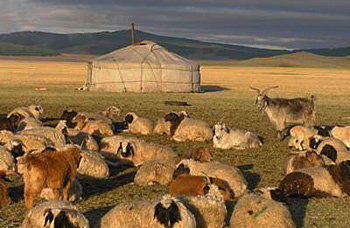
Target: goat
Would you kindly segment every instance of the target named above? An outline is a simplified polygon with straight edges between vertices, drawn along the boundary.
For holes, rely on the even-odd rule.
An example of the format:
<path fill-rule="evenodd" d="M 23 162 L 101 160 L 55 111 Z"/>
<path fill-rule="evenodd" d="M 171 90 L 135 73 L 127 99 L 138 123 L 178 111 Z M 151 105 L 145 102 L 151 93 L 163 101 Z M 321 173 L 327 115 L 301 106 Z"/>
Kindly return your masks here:
<path fill-rule="evenodd" d="M 274 88 L 278 88 L 278 86 L 273 86 L 267 88 L 262 91 L 259 88 L 249 87 L 253 90 L 257 90 L 258 94 L 255 102 L 259 110 L 267 115 L 270 121 L 275 127 L 278 132 L 278 138 L 283 139 L 282 131 L 289 125 L 294 124 L 301 124 L 310 127 L 315 124 L 316 114 L 314 102 L 317 99 L 312 95 L 310 99 L 308 98 L 295 98 L 291 99 L 277 98 L 271 98 L 266 95 L 269 90 Z"/>

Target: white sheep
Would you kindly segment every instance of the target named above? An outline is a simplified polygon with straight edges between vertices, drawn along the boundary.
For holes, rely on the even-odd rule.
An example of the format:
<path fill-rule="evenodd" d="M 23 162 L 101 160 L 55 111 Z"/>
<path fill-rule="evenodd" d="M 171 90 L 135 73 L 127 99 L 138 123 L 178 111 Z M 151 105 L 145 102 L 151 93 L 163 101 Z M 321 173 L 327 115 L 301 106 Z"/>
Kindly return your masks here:
<path fill-rule="evenodd" d="M 349 196 L 350 192 L 350 161 L 348 160 L 335 165 L 329 165 L 325 167 L 313 167 L 301 169 L 296 170 L 286 175 L 282 181 L 280 182 L 279 189 L 281 189 L 284 194 L 288 195 L 302 195 L 308 197 L 314 196 L 317 197 L 325 197 L 329 196 L 342 197 Z"/>
<path fill-rule="evenodd" d="M 77 170 L 78 177 L 83 178 L 108 179 L 109 175 L 110 175 L 109 168 L 102 155 L 96 152 L 83 150 L 82 151 L 81 155 L 82 157 Z"/>
<path fill-rule="evenodd" d="M 20 107 L 16 108 L 10 112 L 7 116 L 8 117 L 9 117 L 13 114 L 17 114 L 16 113 L 26 118 L 31 117 L 37 119 L 39 119 L 39 116 L 43 114 L 44 110 L 43 109 L 40 105 L 30 105 L 27 107 Z"/>
<path fill-rule="evenodd" d="M 31 209 L 26 216 L 20 228 L 32 228 L 55 227 L 70 227 L 85 228 L 89 228 L 89 222 L 82 213 L 78 211 L 77 207 L 67 201 L 50 200 L 52 201 L 47 201 Z"/>
<path fill-rule="evenodd" d="M 171 113 L 165 116 L 165 120 L 171 122 L 170 132 L 171 138 L 176 141 L 211 141 L 213 137 L 213 133 L 210 127 L 206 122 L 188 117 L 188 115 L 183 112 L 178 115 L 175 113 Z"/>
<path fill-rule="evenodd" d="M 330 134 L 331 136 L 340 140 L 348 147 L 346 148 L 350 148 L 350 126 L 346 126 L 342 127 L 338 126 L 335 126 L 330 132 Z"/>
<path fill-rule="evenodd" d="M 165 119 L 163 118 L 159 118 L 156 122 L 156 123 L 153 130 L 153 134 L 159 134 L 164 135 L 162 134 L 169 135 L 170 135 L 170 131 L 171 123 L 169 121 L 165 121 Z"/>
<path fill-rule="evenodd" d="M 171 228 L 196 228 L 196 220 L 193 214 L 177 199 L 173 198 L 169 195 L 164 195 L 162 199 L 134 202 L 120 203 L 104 215 L 101 220 L 100 228 Z"/>
<path fill-rule="evenodd" d="M 67 200 L 72 202 L 78 200 L 79 200 L 83 197 L 82 196 L 83 191 L 82 186 L 78 180 L 76 178 L 71 184 L 69 189 L 68 192 L 68 198 Z M 55 199 L 55 194 L 52 188 L 44 188 L 41 192 L 39 197 L 44 199 L 46 200 L 50 200 Z M 59 192 L 61 198 L 63 197 L 62 193 L 62 189 L 60 189 Z"/>
<path fill-rule="evenodd" d="M 317 134 L 317 130 L 316 129 L 312 129 L 305 126 L 298 125 L 289 129 L 289 133 L 291 137 L 288 143 L 289 148 L 290 147 L 293 147 L 298 150 L 302 151 L 303 150 L 310 150 L 309 141 L 311 137 Z"/>
<path fill-rule="evenodd" d="M 98 119 L 90 119 L 84 114 L 79 113 L 72 119 L 72 123 L 76 123 L 76 125 L 75 129 L 87 132 L 92 135 L 96 135 L 104 137 L 107 136 L 111 136 L 115 133 L 113 133 L 114 129 L 114 125 L 111 123 Z"/>
<path fill-rule="evenodd" d="M 235 207 L 232 215 L 230 221 L 230 227 L 233 228 L 294 228 L 296 227 L 293 221 L 290 213 L 287 207 L 283 203 L 262 197 L 260 194 L 253 193 L 249 193 L 244 195 L 240 197 Z"/>
<path fill-rule="evenodd" d="M 27 129 L 38 128 L 42 126 L 42 122 L 38 119 L 31 117 L 26 117 L 20 121 L 16 130 L 15 130 L 16 132 L 21 131 L 25 129 Z"/>
<path fill-rule="evenodd" d="M 126 114 L 125 119 L 128 125 L 128 129 L 127 131 L 134 134 L 148 135 L 152 133 L 153 129 L 153 125 L 152 121 L 146 118 L 142 117 L 140 117 L 136 114 L 132 112 Z"/>
<path fill-rule="evenodd" d="M 136 166 L 142 165 L 145 162 L 151 160 L 166 159 L 171 158 L 177 156 L 171 148 L 166 146 L 154 143 L 150 143 L 142 141 L 137 141 L 123 140 L 120 144 L 118 151 L 117 156 L 124 161 L 126 161 Z"/>
<path fill-rule="evenodd" d="M 55 128 L 49 127 L 42 127 L 30 129 L 27 129 L 20 132 L 21 135 L 28 134 L 35 135 L 39 135 L 47 138 L 53 142 L 57 147 L 64 146 L 66 143 L 64 132 L 67 126 L 66 125 L 66 120 L 61 120 L 57 125 Z"/>
<path fill-rule="evenodd" d="M 262 142 L 257 135 L 247 130 L 243 129 L 233 128 L 229 128 L 223 123 L 219 123 L 215 125 L 214 126 L 213 147 L 215 148 L 228 149 L 232 149 L 230 148 L 242 150 L 248 148 L 257 148 L 262 146 Z"/>
<path fill-rule="evenodd" d="M 217 186 L 212 184 L 208 185 L 209 189 L 207 195 L 189 196 L 181 196 L 177 197 L 188 209 L 189 211 L 193 213 L 196 219 L 197 227 L 206 228 L 220 228 L 224 227 L 225 219 L 227 212 L 224 199 Z"/>
<path fill-rule="evenodd" d="M 0 146 L 0 171 L 3 172 L 8 173 L 12 173 L 16 171 L 16 167 L 15 160 L 14 158 L 6 147 L 2 146 Z"/>
<path fill-rule="evenodd" d="M 99 146 L 97 142 L 92 135 L 91 135 L 87 132 L 78 130 L 73 128 L 67 128 L 67 130 L 66 135 L 65 133 L 67 143 L 81 145 L 82 149 L 87 150 L 95 151 L 99 151 Z"/>
<path fill-rule="evenodd" d="M 186 173 L 191 175 L 195 175 L 213 177 L 221 179 L 227 182 L 232 190 L 234 191 L 235 197 L 242 195 L 247 188 L 247 183 L 241 171 L 237 168 L 233 166 L 217 162 L 207 162 L 199 163 L 201 162 L 186 159 L 182 161 L 177 165 L 177 170 L 174 171 L 174 178 L 183 173 Z"/>

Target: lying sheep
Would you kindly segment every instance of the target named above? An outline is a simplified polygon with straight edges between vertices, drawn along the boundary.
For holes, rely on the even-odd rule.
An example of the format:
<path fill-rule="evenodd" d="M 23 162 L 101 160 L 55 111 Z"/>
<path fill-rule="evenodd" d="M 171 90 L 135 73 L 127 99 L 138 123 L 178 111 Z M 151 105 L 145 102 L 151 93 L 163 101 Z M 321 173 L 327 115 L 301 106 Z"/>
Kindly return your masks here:
<path fill-rule="evenodd" d="M 322 155 L 324 159 L 331 160 L 331 162 L 338 163 L 350 159 L 350 152 L 342 141 L 338 139 L 330 137 L 320 137 L 316 135 L 310 138 L 310 147 L 315 150 L 318 154 Z"/>
<path fill-rule="evenodd" d="M 54 189 L 55 198 L 59 199 L 59 189 L 62 188 L 63 199 L 68 200 L 68 190 L 76 175 L 76 171 L 81 158 L 81 150 L 76 146 L 69 148 L 64 148 L 59 151 L 50 151 L 37 154 L 31 154 L 17 158 L 18 173 L 23 174 L 24 180 L 24 188 L 25 204 L 28 209 L 32 207 L 33 201 L 41 192 L 44 186 Z"/>
<path fill-rule="evenodd" d="M 309 139 L 317 133 L 315 129 L 312 129 L 305 126 L 298 125 L 289 129 L 289 134 L 291 137 L 288 144 L 289 147 L 293 147 L 300 151 L 305 150 L 310 150 L 309 143 Z"/>
<path fill-rule="evenodd" d="M 148 119 L 143 117 L 140 117 L 136 114 L 131 112 L 126 114 L 125 119 L 128 125 L 128 129 L 127 131 L 135 134 L 148 135 L 152 133 L 153 129 L 153 125 L 152 121 Z"/>
<path fill-rule="evenodd" d="M 182 195 L 189 196 L 206 195 L 209 191 L 211 185 L 216 185 L 218 188 L 219 194 L 222 195 L 225 201 L 234 200 L 234 194 L 227 182 L 221 179 L 217 178 L 192 175 L 182 174 L 179 176 L 170 183 L 169 192 L 170 196 L 177 196 Z"/>
<path fill-rule="evenodd" d="M 26 216 L 20 228 L 41 228 L 45 227 L 64 228 L 89 228 L 89 222 L 82 213 L 78 211 L 77 207 L 69 202 L 63 201 L 52 200 L 43 203 L 31 209 Z"/>
<path fill-rule="evenodd" d="M 39 120 L 32 117 L 27 117 L 23 119 L 19 122 L 18 126 L 15 131 L 17 132 L 26 129 L 38 128 L 42 126 L 42 122 Z"/>
<path fill-rule="evenodd" d="M 11 204 L 12 202 L 12 201 L 8 195 L 8 192 L 6 183 L 2 176 L 6 176 L 3 174 L 1 175 L 0 176 L 0 207 L 2 206 L 6 206 Z"/>
<path fill-rule="evenodd" d="M 24 117 L 16 113 L 14 114 L 12 114 L 8 117 L 0 117 L 0 130 L 7 130 L 13 132 L 18 128 L 18 126 Z"/>
<path fill-rule="evenodd" d="M 325 167 L 314 167 L 296 170 L 286 175 L 280 183 L 279 187 L 283 193 L 289 196 L 302 195 L 308 197 L 325 197 L 329 196 L 342 197 L 349 196 L 350 192 L 350 161 L 348 160 L 335 165 L 329 165 Z"/>
<path fill-rule="evenodd" d="M 250 193 L 244 195 L 240 197 L 235 207 L 232 215 L 230 221 L 230 227 L 233 228 L 294 228 L 296 227 L 293 221 L 290 213 L 287 207 L 283 203 L 272 200 L 267 199 L 258 194 L 254 193 Z"/>
<path fill-rule="evenodd" d="M 120 144 L 117 154 L 118 158 L 128 162 L 135 166 L 141 165 L 145 162 L 151 160 L 166 159 L 171 158 L 177 156 L 172 149 L 166 146 L 161 145 L 154 143 L 150 143 L 142 141 L 135 141 L 123 140 Z"/>
<path fill-rule="evenodd" d="M 97 142 L 94 138 L 94 137 L 89 134 L 88 132 L 82 131 L 72 128 L 67 128 L 66 135 L 65 133 L 65 138 L 68 143 L 79 145 L 81 146 L 83 150 L 99 151 L 99 146 Z"/>
<path fill-rule="evenodd" d="M 144 163 L 137 171 L 134 178 L 134 183 L 141 186 L 153 185 L 156 184 L 165 185 L 169 184 L 172 180 L 173 174 L 176 168 L 176 166 L 181 160 L 186 159 L 192 159 L 196 161 L 202 162 L 206 162 L 210 161 L 212 156 L 208 148 L 201 147 L 193 151 L 191 151 L 187 154 L 174 157 L 167 159 L 161 159 L 148 161 Z"/>
<path fill-rule="evenodd" d="M 241 171 L 237 168 L 233 166 L 224 164 L 217 162 L 207 162 L 201 163 L 196 161 L 190 160 L 182 160 L 177 166 L 177 170 L 174 171 L 174 179 L 181 174 L 185 174 L 198 175 L 218 178 L 223 180 L 227 182 L 232 190 L 234 191 L 235 197 L 241 196 L 247 188 L 247 183 Z"/>
<path fill-rule="evenodd" d="M 325 166 L 325 162 L 321 155 L 319 155 L 314 151 L 308 151 L 306 152 L 302 152 L 298 154 L 294 155 L 289 159 L 286 171 L 287 174 L 292 172 L 298 169 L 313 167 L 318 166 L 323 167 Z"/>
<path fill-rule="evenodd" d="M 30 105 L 27 107 L 20 107 L 16 108 L 10 112 L 7 116 L 8 117 L 9 117 L 13 114 L 18 114 L 26 118 L 31 117 L 37 119 L 39 119 L 39 116 L 43 114 L 44 110 L 43 109 L 40 105 Z"/>
<path fill-rule="evenodd" d="M 169 121 L 171 123 L 170 132 L 171 138 L 176 141 L 211 141 L 213 137 L 213 133 L 211 129 L 208 124 L 203 121 L 190 118 L 187 117 L 185 113 L 180 113 L 180 116 L 175 113 L 170 113 L 164 117 L 165 121 Z"/>
<path fill-rule="evenodd" d="M 161 118 L 157 120 L 153 130 L 153 134 L 170 135 L 170 131 L 171 123 L 169 121 L 165 121 L 165 119 L 163 118 Z"/>
<path fill-rule="evenodd" d="M 213 147 L 215 148 L 228 149 L 232 149 L 230 148 L 242 150 L 248 148 L 257 148 L 262 146 L 262 142 L 257 135 L 256 135 L 249 131 L 244 129 L 231 128 L 225 127 L 227 126 L 223 123 L 219 123 L 215 125 L 214 126 Z"/>
<path fill-rule="evenodd" d="M 154 200 L 134 202 L 128 202 L 119 204 L 112 209 L 105 215 L 102 218 L 100 228 L 135 228 L 137 227 L 142 228 L 196 228 L 196 220 L 194 216 L 180 201 L 175 198 L 170 197 L 170 195 L 164 195 L 161 200 Z"/>
<path fill-rule="evenodd" d="M 71 109 L 67 109 L 65 110 L 64 110 L 60 117 L 60 120 L 66 120 L 66 124 L 68 128 L 74 128 L 76 125 L 76 123 L 74 123 L 73 124 L 72 119 L 79 113 Z"/>
<path fill-rule="evenodd" d="M 14 144 L 19 145 L 21 145 L 21 149 L 22 148 L 24 153 L 38 153 L 44 150 L 45 148 L 50 147 L 54 147 L 57 145 L 54 143 L 49 139 L 45 137 L 40 135 L 21 134 L 19 135 L 14 135 L 13 139 L 9 142 L 4 145 L 10 150 L 12 149 Z"/>
<path fill-rule="evenodd" d="M 20 132 L 21 135 L 26 135 L 28 134 L 33 135 L 37 135 L 45 137 L 52 141 L 57 147 L 64 146 L 66 143 L 64 132 L 66 129 L 67 128 L 65 120 L 61 120 L 57 125 L 55 128 L 47 127 L 42 127 L 30 129 L 27 129 Z"/>
<path fill-rule="evenodd" d="M 99 151 L 106 159 L 112 160 L 116 160 L 117 158 L 118 150 L 120 146 L 120 143 L 125 140 L 128 141 L 143 141 L 143 140 L 133 137 L 122 135 L 112 135 L 114 136 L 105 137 L 101 139 L 101 141 Z"/>
<path fill-rule="evenodd" d="M 77 123 L 75 129 L 79 130 L 84 131 L 92 135 L 103 136 L 101 137 L 111 136 L 114 134 L 113 131 L 113 124 L 108 123 L 104 121 L 98 120 L 90 120 L 86 115 L 79 113 L 79 114 L 75 116 L 72 120 L 73 123 Z"/>
<path fill-rule="evenodd" d="M 12 156 L 10 151 L 6 148 L 4 146 L 0 146 L 0 172 L 11 173 L 15 172 L 16 168 L 15 160 L 13 156 Z"/>
<path fill-rule="evenodd" d="M 121 113 L 120 109 L 114 106 L 109 106 L 107 109 L 99 113 L 106 117 L 112 120 L 120 116 L 120 111 Z"/>
<path fill-rule="evenodd" d="M 194 196 L 181 196 L 177 197 L 188 209 L 189 211 L 193 213 L 196 219 L 197 227 L 206 228 L 223 228 L 227 211 L 224 200 L 221 193 L 216 185 L 208 185 L 208 193 L 204 195 Z"/>
<path fill-rule="evenodd" d="M 81 161 L 79 162 L 78 169 L 77 168 L 78 177 L 85 178 L 106 179 L 109 177 L 110 171 L 109 173 L 109 168 L 102 155 L 96 152 L 90 151 L 85 151 L 83 150 L 81 154 Z"/>
<path fill-rule="evenodd" d="M 76 178 L 71 184 L 69 189 L 68 192 L 68 198 L 67 200 L 72 202 L 75 201 L 80 200 L 82 197 L 82 190 L 83 192 L 82 186 L 78 180 Z M 44 199 L 46 200 L 50 200 L 55 199 L 55 192 L 53 189 L 49 188 L 44 188 L 41 192 L 39 196 L 39 197 Z M 61 199 L 63 197 L 62 193 L 62 189 L 59 189 L 59 195 Z"/>
<path fill-rule="evenodd" d="M 346 148 L 350 148 L 350 126 L 341 127 L 339 126 L 335 126 L 330 132 L 330 134 L 331 136 L 340 140 L 348 147 Z"/>

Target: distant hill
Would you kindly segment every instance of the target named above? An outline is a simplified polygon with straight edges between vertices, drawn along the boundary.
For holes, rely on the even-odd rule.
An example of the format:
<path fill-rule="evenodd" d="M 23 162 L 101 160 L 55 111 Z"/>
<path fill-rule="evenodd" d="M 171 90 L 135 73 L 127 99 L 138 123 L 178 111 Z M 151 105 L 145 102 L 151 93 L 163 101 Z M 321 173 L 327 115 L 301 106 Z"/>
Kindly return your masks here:
<path fill-rule="evenodd" d="M 21 45 L 9 43 L 6 43 L 0 42 L 0 55 L 14 55 L 33 56 L 52 56 L 59 55 L 60 53 L 54 50 L 42 47 L 36 47 Z"/>
<path fill-rule="evenodd" d="M 0 34 L 0 42 L 14 44 L 34 48 L 43 48 L 55 51 L 61 53 L 78 54 L 101 55 L 126 46 L 130 44 L 130 30 L 121 30 L 123 31 L 90 33 L 60 34 L 32 31 L 11 33 L 7 34 Z M 136 31 L 136 36 L 137 40 L 151 40 L 165 47 L 170 51 L 191 59 L 211 59 L 215 60 L 236 59 L 238 60 L 256 57 L 265 57 L 289 53 L 289 51 L 265 49 L 254 48 L 236 45 L 203 42 L 189 39 L 160 36 L 140 31 Z M 16 50 L 13 54 L 20 54 Z"/>
<path fill-rule="evenodd" d="M 298 53 L 287 54 L 269 57 L 255 58 L 250 59 L 246 60 L 236 61 L 200 61 L 199 63 L 204 66 L 205 65 L 216 66 L 214 65 L 223 66 L 241 66 L 264 67 L 294 67 L 317 68 L 350 68 L 350 57 L 337 57 L 323 56 L 310 53 L 306 52 L 296 52 Z"/>
<path fill-rule="evenodd" d="M 307 49 L 301 50 L 299 51 L 307 52 L 320 55 L 329 56 L 333 56 L 346 57 L 346 56 L 350 57 L 350 47 L 345 47 L 341 48 L 329 48 L 311 49 Z M 298 52 L 297 50 L 296 52 Z"/>

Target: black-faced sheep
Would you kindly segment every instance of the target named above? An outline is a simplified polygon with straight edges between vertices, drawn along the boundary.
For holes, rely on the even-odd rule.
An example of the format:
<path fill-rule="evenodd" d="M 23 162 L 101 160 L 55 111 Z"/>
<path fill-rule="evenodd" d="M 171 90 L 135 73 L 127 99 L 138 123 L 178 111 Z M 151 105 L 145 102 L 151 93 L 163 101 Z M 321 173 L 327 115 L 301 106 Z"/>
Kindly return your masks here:
<path fill-rule="evenodd" d="M 257 148 L 262 146 L 262 142 L 257 135 L 245 129 L 229 128 L 223 123 L 219 123 L 219 124 L 214 125 L 213 147 L 217 148 L 226 149 L 232 149 L 230 148 L 242 150 L 248 148 Z"/>
<path fill-rule="evenodd" d="M 100 228 L 137 228 L 135 227 L 144 228 L 196 228 L 196 220 L 194 216 L 180 201 L 175 198 L 170 197 L 170 195 L 166 195 L 160 200 L 154 200 L 122 203 L 117 205 L 101 218 Z"/>
<path fill-rule="evenodd" d="M 235 207 L 232 215 L 230 221 L 230 227 L 233 228 L 294 228 L 296 227 L 293 221 L 290 213 L 287 207 L 283 203 L 268 199 L 265 198 L 259 194 L 255 193 L 250 193 L 244 195 L 240 197 Z"/>
<path fill-rule="evenodd" d="M 204 121 L 191 118 L 188 118 L 185 113 L 181 112 L 180 115 L 179 115 L 175 113 L 171 113 L 167 115 L 164 117 L 165 121 L 169 121 L 171 123 L 170 132 L 171 138 L 176 141 L 211 141 L 213 137 L 213 133 L 209 125 L 205 122 Z"/>
<path fill-rule="evenodd" d="M 312 151 L 308 151 L 306 152 L 301 152 L 297 154 L 292 156 L 289 160 L 287 165 L 286 172 L 287 174 L 292 172 L 298 169 L 320 166 L 321 167 L 325 166 L 325 164 L 324 160 L 320 154 L 319 156 L 316 152 Z"/>
<path fill-rule="evenodd" d="M 13 114 L 18 114 L 26 118 L 31 117 L 37 119 L 39 119 L 39 116 L 43 114 L 44 110 L 43 109 L 40 105 L 30 105 L 27 107 L 20 107 L 16 108 L 9 113 L 8 116 L 9 117 Z"/>
<path fill-rule="evenodd" d="M 227 182 L 232 190 L 234 191 L 235 197 L 242 195 L 247 188 L 247 183 L 241 171 L 237 168 L 233 166 L 224 164 L 217 162 L 207 162 L 201 163 L 196 161 L 190 160 L 182 160 L 177 166 L 177 170 L 175 170 L 173 178 L 175 178 L 181 174 L 185 174 L 205 176 L 218 178 L 223 180 Z"/>
<path fill-rule="evenodd" d="M 132 113 L 127 113 L 125 117 L 125 121 L 127 122 L 128 126 L 128 131 L 135 134 L 148 135 L 152 133 L 153 129 L 153 125 L 152 121 L 146 118 L 142 117 L 140 117 L 134 113 L 130 112 Z"/>
<path fill-rule="evenodd" d="M 114 161 L 117 160 L 118 152 L 119 146 L 120 148 L 120 143 L 125 140 L 128 141 L 143 141 L 143 140 L 133 137 L 122 135 L 112 135 L 114 136 L 105 137 L 101 139 L 101 141 L 99 151 L 106 159 Z"/>
<path fill-rule="evenodd" d="M 24 117 L 17 113 L 13 113 L 15 114 L 12 114 L 8 117 L 0 117 L 0 130 L 7 130 L 13 132 L 17 130 L 20 123 Z"/>
<path fill-rule="evenodd" d="M 280 183 L 279 187 L 284 194 L 292 196 L 297 195 L 302 195 L 308 197 L 325 197 L 329 196 L 342 197 L 348 196 L 350 193 L 350 161 L 344 161 L 340 163 L 335 165 L 329 165 L 325 167 L 314 167 L 296 170 L 288 174 L 284 178 Z"/>
<path fill-rule="evenodd" d="M 142 165 L 145 162 L 151 160 L 166 159 L 171 158 L 176 156 L 173 150 L 169 147 L 161 145 L 154 143 L 150 143 L 142 141 L 133 141 L 125 140 L 120 143 L 117 156 L 124 161 L 127 161 L 136 166 Z"/>
<path fill-rule="evenodd" d="M 41 228 L 45 227 L 64 228 L 89 228 L 89 222 L 82 213 L 78 211 L 77 207 L 70 203 L 71 202 L 63 201 L 52 200 L 43 203 L 31 209 L 26 216 L 20 228 Z"/>

